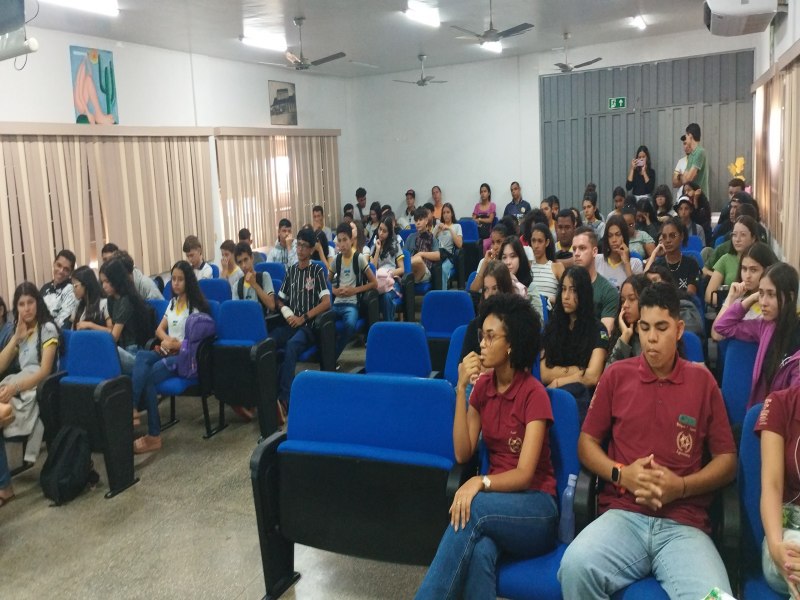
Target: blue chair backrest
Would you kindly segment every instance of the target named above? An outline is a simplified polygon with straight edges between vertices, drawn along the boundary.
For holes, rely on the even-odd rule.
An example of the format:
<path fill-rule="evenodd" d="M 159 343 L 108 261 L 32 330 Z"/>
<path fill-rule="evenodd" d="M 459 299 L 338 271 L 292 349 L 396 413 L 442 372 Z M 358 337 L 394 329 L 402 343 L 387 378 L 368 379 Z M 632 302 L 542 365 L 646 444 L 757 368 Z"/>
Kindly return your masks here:
<path fill-rule="evenodd" d="M 543 326 L 548 322 L 549 318 L 549 307 L 548 300 L 547 296 L 540 294 L 540 298 L 542 305 L 542 324 Z"/>
<path fill-rule="evenodd" d="M 156 328 L 159 325 L 169 305 L 169 300 L 148 299 L 147 302 L 155 311 L 155 318 Z"/>
<path fill-rule="evenodd" d="M 410 229 L 403 229 L 398 231 L 398 233 L 403 241 L 404 243 L 407 239 L 414 231 Z"/>
<path fill-rule="evenodd" d="M 690 235 L 688 239 L 687 244 L 688 249 L 693 250 L 699 252 L 703 249 L 704 245 L 703 242 L 699 236 Z"/>
<path fill-rule="evenodd" d="M 215 322 L 218 323 L 219 319 L 219 315 L 220 307 L 221 303 L 215 300 L 208 299 L 207 301 L 209 305 L 210 313 Z"/>
<path fill-rule="evenodd" d="M 215 300 L 221 303 L 232 298 L 232 292 L 230 284 L 227 279 L 204 279 L 199 281 L 200 288 L 207 300 Z"/>
<path fill-rule="evenodd" d="M 744 417 L 751 390 L 752 376 L 758 344 L 754 342 L 746 342 L 734 339 L 729 339 L 725 356 L 721 389 L 728 414 L 729 420 L 732 425 L 737 425 L 741 423 Z"/>
<path fill-rule="evenodd" d="M 468 276 L 465 289 L 469 291 L 477 275 L 477 271 L 474 271 Z"/>
<path fill-rule="evenodd" d="M 263 262 L 255 265 L 255 272 L 267 272 L 273 280 L 273 285 L 276 279 L 283 281 L 286 276 L 286 267 L 283 263 L 275 262 Z"/>
<path fill-rule="evenodd" d="M 212 274 L 213 278 L 219 278 L 220 270 L 218 265 L 211 263 L 209 263 L 212 271 Z"/>
<path fill-rule="evenodd" d="M 115 341 L 109 332 L 101 331 L 73 331 L 70 335 L 68 352 L 65 363 L 65 369 L 70 377 L 86 377 L 104 379 L 114 378 L 121 374 L 121 369 Z"/>
<path fill-rule="evenodd" d="M 305 371 L 295 377 L 291 393 L 292 400 L 286 440 L 310 442 L 355 445 L 433 455 L 454 463 L 452 432 L 455 404 L 455 391 L 445 380 Z"/>
<path fill-rule="evenodd" d="M 760 557 L 761 545 L 764 535 L 760 512 L 761 480 L 761 467 L 760 438 L 754 433 L 754 428 L 763 404 L 759 404 L 752 407 L 747 413 L 743 421 L 739 451 L 738 484 L 742 509 L 743 520 L 745 524 L 742 539 L 745 552 L 749 550 L 751 554 L 757 552 Z"/>
<path fill-rule="evenodd" d="M 218 340 L 231 340 L 254 343 L 260 342 L 266 338 L 267 334 L 263 311 L 260 303 L 251 301 L 226 301 L 220 305 L 217 326 Z"/>
<path fill-rule="evenodd" d="M 461 325 L 455 329 L 450 340 L 444 371 L 444 376 L 446 380 L 450 382 L 453 387 L 457 386 L 458 378 L 458 368 L 460 361 L 462 348 L 465 335 L 468 325 Z"/>
<path fill-rule="evenodd" d="M 468 292 L 452 290 L 434 290 L 425 295 L 422 306 L 421 315 L 421 323 L 425 330 L 428 337 L 450 337 L 457 327 L 467 324 L 475 317 L 474 306 L 471 298 Z"/>
<path fill-rule="evenodd" d="M 702 270 L 704 266 L 704 262 L 701 254 L 699 250 L 694 250 L 690 248 L 682 249 L 682 254 L 694 258 L 698 265 L 700 270 Z"/>
<path fill-rule="evenodd" d="M 479 235 L 477 224 L 472 218 L 463 218 L 458 221 L 462 229 L 462 238 L 464 243 L 473 243 L 478 241 Z"/>
<path fill-rule="evenodd" d="M 576 402 L 574 398 L 569 392 L 559 389 L 548 389 L 547 392 L 550 397 L 554 421 L 550 431 L 551 458 L 556 476 L 558 495 L 559 499 L 567 485 L 569 474 L 578 474 L 580 470 L 580 464 L 577 453 L 578 438 L 580 433 L 580 426 Z"/>
<path fill-rule="evenodd" d="M 540 372 L 541 366 L 541 352 L 536 357 L 533 364 L 531 369 L 531 373 L 537 380 L 541 381 L 541 376 Z"/>
<path fill-rule="evenodd" d="M 377 322 L 370 327 L 367 339 L 367 346 L 365 366 L 367 374 L 381 374 L 404 375 L 419 377 L 428 377 L 432 369 L 430 356 L 424 329 L 417 323 L 395 322 Z"/>
<path fill-rule="evenodd" d="M 715 239 L 714 248 L 718 247 L 727 241 L 725 237 L 726 236 L 721 236 Z"/>
<path fill-rule="evenodd" d="M 165 284 L 164 290 L 163 291 L 163 295 L 164 299 L 168 301 L 172 299 L 172 290 L 171 279 L 169 279 Z"/>
<path fill-rule="evenodd" d="M 701 340 L 695 333 L 688 331 L 684 331 L 682 338 L 683 340 L 685 354 L 688 361 L 704 363 L 704 355 Z"/>
<path fill-rule="evenodd" d="M 311 262 L 321 267 L 323 271 L 323 275 L 327 285 L 329 291 L 332 296 L 332 283 L 328 279 L 329 269 L 328 271 L 328 266 L 325 262 L 317 260 L 312 260 Z M 331 302 L 333 302 L 333 298 L 331 296 Z"/>

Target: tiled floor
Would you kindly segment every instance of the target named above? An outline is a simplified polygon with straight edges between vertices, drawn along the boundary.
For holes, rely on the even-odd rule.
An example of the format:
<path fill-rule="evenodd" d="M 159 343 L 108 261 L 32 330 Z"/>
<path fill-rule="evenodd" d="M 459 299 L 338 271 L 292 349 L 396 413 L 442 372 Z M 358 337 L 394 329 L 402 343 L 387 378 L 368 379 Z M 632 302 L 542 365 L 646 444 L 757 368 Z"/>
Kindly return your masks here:
<path fill-rule="evenodd" d="M 62 507 L 51 507 L 37 484 L 43 456 L 36 466 L 13 480 L 17 499 L 0 510 L 0 600 L 16 600 L 54 598 L 90 600 L 172 598 L 257 600 L 265 595 L 250 481 L 249 460 L 258 438 L 257 425 L 243 423 L 229 411 L 229 427 L 210 440 L 203 440 L 202 413 L 198 399 L 178 399 L 179 424 L 163 433 L 164 448 L 158 453 L 136 458 L 136 470 L 141 482 L 111 500 L 104 499 L 105 488 L 101 486 Z M 296 547 L 295 567 L 303 576 L 297 585 L 283 596 L 286 600 L 412 598 L 426 569 L 349 558 L 305 547 Z M 346 369 L 363 362 L 363 347 L 344 351 L 341 365 Z M 95 454 L 97 465 L 103 479 L 102 458 Z"/>

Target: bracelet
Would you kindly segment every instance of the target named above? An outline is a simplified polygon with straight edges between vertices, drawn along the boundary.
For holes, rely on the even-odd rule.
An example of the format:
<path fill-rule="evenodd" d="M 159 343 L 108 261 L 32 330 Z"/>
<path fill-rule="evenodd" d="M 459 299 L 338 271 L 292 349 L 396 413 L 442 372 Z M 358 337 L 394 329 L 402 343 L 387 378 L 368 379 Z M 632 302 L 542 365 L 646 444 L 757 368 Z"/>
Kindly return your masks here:
<path fill-rule="evenodd" d="M 686 481 L 685 477 L 682 477 L 683 487 L 683 491 L 681 497 L 682 499 L 686 497 Z"/>

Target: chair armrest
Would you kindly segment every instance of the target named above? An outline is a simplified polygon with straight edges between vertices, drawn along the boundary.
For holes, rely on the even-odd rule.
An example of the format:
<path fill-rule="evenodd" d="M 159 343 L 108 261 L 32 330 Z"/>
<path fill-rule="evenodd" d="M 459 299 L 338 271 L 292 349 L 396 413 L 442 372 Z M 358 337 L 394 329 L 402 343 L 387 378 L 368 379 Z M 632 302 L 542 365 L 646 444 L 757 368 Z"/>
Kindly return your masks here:
<path fill-rule="evenodd" d="M 414 322 L 416 309 L 415 305 L 416 301 L 414 285 L 414 280 L 413 273 L 408 272 L 404 274 L 401 280 L 401 285 L 403 289 L 404 317 L 406 322 Z"/>
<path fill-rule="evenodd" d="M 366 370 L 365 367 L 356 367 L 352 369 L 349 372 L 353 374 L 366 374 Z"/>
<path fill-rule="evenodd" d="M 273 434 L 279 427 L 278 418 L 276 410 L 277 394 L 277 356 L 275 339 L 266 338 L 251 348 L 250 361 L 254 365 L 258 384 L 254 403 L 257 408 L 260 436 L 262 440 Z"/>
<path fill-rule="evenodd" d="M 736 482 L 732 482 L 716 493 L 709 512 L 712 523 L 712 537 L 728 570 L 732 586 L 738 578 L 738 570 L 741 565 L 742 556 L 741 551 L 741 508 L 739 495 Z"/>
<path fill-rule="evenodd" d="M 582 467 L 577 480 L 574 501 L 574 507 L 576 535 L 584 528 L 595 519 L 597 512 L 597 495 L 599 484 L 599 477 Z"/>
<path fill-rule="evenodd" d="M 442 379 L 443 377 L 443 371 L 434 370 L 429 373 L 429 374 L 427 378 L 430 379 Z"/>
<path fill-rule="evenodd" d="M 144 350 L 154 350 L 155 346 L 159 343 L 159 340 L 155 337 L 148 339 L 148 340 L 143 347 Z"/>

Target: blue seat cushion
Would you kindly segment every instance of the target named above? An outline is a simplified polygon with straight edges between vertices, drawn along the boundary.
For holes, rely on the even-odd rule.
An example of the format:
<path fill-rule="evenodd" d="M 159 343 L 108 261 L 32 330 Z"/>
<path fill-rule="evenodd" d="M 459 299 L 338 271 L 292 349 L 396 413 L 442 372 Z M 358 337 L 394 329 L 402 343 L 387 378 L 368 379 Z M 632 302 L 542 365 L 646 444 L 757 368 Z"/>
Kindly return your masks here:
<path fill-rule="evenodd" d="M 557 578 L 557 574 L 562 558 L 567 546 L 560 543 L 551 552 L 535 558 L 519 560 L 502 559 L 498 567 L 497 578 L 497 594 L 502 597 L 518 600 L 561 600 L 562 596 L 560 583 Z"/>
<path fill-rule="evenodd" d="M 450 339 L 454 333 L 451 332 L 440 331 L 432 330 L 426 330 L 426 338 L 431 339 Z"/>
<path fill-rule="evenodd" d="M 432 289 L 432 284 L 429 282 L 423 282 L 421 283 L 415 283 L 414 288 L 415 294 L 419 295 L 423 295 Z"/>
<path fill-rule="evenodd" d="M 61 385 L 74 385 L 97 386 L 107 379 L 100 377 L 76 376 L 66 376 L 61 379 Z"/>
<path fill-rule="evenodd" d="M 743 588 L 743 598 L 750 600 L 777 600 L 785 597 L 778 594 L 770 588 L 762 575 L 760 575 L 756 578 L 749 578 L 745 580 Z"/>
<path fill-rule="evenodd" d="M 161 394 L 175 396 L 183 394 L 191 387 L 199 385 L 199 380 L 195 378 L 190 378 L 172 377 L 160 383 L 156 386 L 157 392 Z"/>
<path fill-rule="evenodd" d="M 381 462 L 385 462 L 435 468 L 448 471 L 453 467 L 454 461 L 438 455 L 355 444 L 305 441 L 299 440 L 287 440 L 279 446 L 278 453 L 284 453 L 307 454 L 359 458 Z"/>
<path fill-rule="evenodd" d="M 612 600 L 639 600 L 645 598 L 649 600 L 669 600 L 669 597 L 662 587 L 654 577 L 648 577 L 632 584 L 612 595 Z"/>
<path fill-rule="evenodd" d="M 219 339 L 214 342 L 214 346 L 223 347 L 251 347 L 258 342 L 253 340 L 235 339 Z"/>

